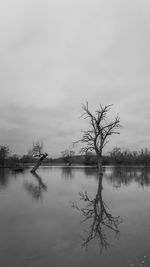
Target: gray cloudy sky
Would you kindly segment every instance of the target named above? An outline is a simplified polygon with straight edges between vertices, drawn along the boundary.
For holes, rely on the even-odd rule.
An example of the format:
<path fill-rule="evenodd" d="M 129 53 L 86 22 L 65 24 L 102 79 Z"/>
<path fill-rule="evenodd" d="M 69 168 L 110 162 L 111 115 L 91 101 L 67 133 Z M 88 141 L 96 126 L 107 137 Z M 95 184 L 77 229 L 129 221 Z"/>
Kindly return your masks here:
<path fill-rule="evenodd" d="M 69 147 L 74 140 L 78 139 L 81 135 L 80 131 L 86 127 L 85 121 L 80 118 L 82 112 L 81 104 L 88 100 L 92 110 L 96 109 L 99 103 L 104 105 L 114 103 L 111 115 L 119 113 L 123 127 L 119 136 L 113 137 L 107 147 L 108 151 L 115 146 L 132 149 L 138 149 L 150 146 L 150 94 L 149 90 L 150 84 L 150 1 L 146 0 L 19 0 L 0 0 L 0 7 L 0 85 L 0 144 L 9 144 L 13 153 L 26 153 L 34 140 L 43 140 L 46 151 L 52 156 L 57 156 L 63 150 Z"/>

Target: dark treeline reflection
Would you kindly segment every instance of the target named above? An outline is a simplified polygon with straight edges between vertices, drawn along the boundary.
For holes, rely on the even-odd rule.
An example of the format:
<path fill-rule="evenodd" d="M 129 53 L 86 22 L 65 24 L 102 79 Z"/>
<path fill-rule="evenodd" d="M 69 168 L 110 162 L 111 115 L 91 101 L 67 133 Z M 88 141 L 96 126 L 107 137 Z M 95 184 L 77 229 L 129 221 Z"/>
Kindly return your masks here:
<path fill-rule="evenodd" d="M 86 175 L 87 176 L 91 176 L 89 175 L 95 176 L 96 180 L 97 178 L 97 168 L 95 167 L 86 167 L 85 166 L 84 171 Z"/>
<path fill-rule="evenodd" d="M 108 207 L 105 203 L 103 199 L 102 192 L 103 188 L 102 184 L 102 180 L 103 174 L 101 174 L 98 179 L 98 186 L 97 191 L 94 198 L 90 199 L 87 192 L 81 192 L 79 193 L 80 197 L 80 199 L 86 203 L 84 207 L 80 208 L 77 204 L 73 203 L 73 208 L 74 208 L 80 211 L 83 217 L 84 217 L 83 222 L 88 222 L 89 224 L 89 228 L 86 232 L 86 236 L 82 237 L 83 240 L 82 245 L 83 247 L 87 248 L 89 244 L 92 240 L 97 239 L 101 251 L 110 247 L 109 237 L 110 231 L 114 233 L 117 238 L 120 232 L 118 228 L 119 224 L 121 223 L 121 219 L 120 216 L 116 216 L 116 217 L 111 214 Z"/>
<path fill-rule="evenodd" d="M 12 181 L 12 177 L 14 179 L 18 178 L 19 173 L 15 173 L 10 170 L 11 169 L 5 168 L 0 168 L 0 189 L 6 190 L 5 189 L 10 185 L 8 184 Z"/>
<path fill-rule="evenodd" d="M 138 183 L 142 188 L 150 186 L 150 167 L 145 166 L 141 167 L 129 166 L 103 166 L 103 172 L 104 176 L 103 179 L 106 180 L 112 184 L 115 188 L 119 188 L 123 185 L 127 186 L 134 182 Z M 74 178 L 74 173 L 75 167 L 63 167 L 61 168 L 62 172 L 62 177 L 69 180 Z M 99 179 L 97 175 L 97 168 L 93 167 L 85 167 L 83 169 L 86 176 L 87 177 L 93 176 L 96 180 Z"/>
<path fill-rule="evenodd" d="M 61 169 L 62 171 L 62 177 L 65 179 L 69 179 L 67 180 L 72 179 L 74 178 L 73 171 L 72 167 L 63 166 Z"/>
<path fill-rule="evenodd" d="M 36 183 L 36 184 L 32 182 L 25 182 L 24 185 L 25 188 L 29 194 L 30 195 L 36 200 L 42 199 L 43 194 L 46 190 L 47 192 L 47 185 L 43 183 L 42 178 L 35 172 L 31 174 L 34 176 Z"/>
<path fill-rule="evenodd" d="M 9 180 L 10 175 L 9 174 L 9 170 L 8 169 L 0 168 L 0 189 L 5 189 L 8 185 L 10 178 Z"/>
<path fill-rule="evenodd" d="M 139 184 L 142 188 L 145 186 L 150 186 L 150 168 L 148 167 L 122 167 L 124 166 L 116 167 L 115 166 L 110 168 L 105 172 L 105 178 L 112 183 L 114 187 L 118 188 L 122 186 L 123 185 L 128 185 L 133 181 Z"/>

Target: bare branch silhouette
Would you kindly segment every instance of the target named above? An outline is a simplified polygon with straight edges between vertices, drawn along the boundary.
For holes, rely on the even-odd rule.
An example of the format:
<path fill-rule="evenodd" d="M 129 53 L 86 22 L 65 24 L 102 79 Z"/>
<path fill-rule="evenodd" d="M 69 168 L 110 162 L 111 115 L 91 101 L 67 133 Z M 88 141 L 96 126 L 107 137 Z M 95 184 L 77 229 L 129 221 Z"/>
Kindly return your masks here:
<path fill-rule="evenodd" d="M 82 117 L 85 119 L 89 119 L 90 123 L 90 129 L 88 130 L 83 131 L 83 135 L 81 139 L 74 143 L 77 143 L 79 142 L 83 143 L 83 147 L 81 148 L 81 152 L 86 153 L 90 151 L 95 151 L 96 155 L 97 155 L 97 159 L 99 174 L 102 172 L 102 152 L 105 145 L 109 142 L 108 138 L 112 135 L 115 134 L 119 134 L 118 130 L 121 126 L 120 125 L 120 119 L 118 115 L 117 115 L 113 121 L 109 122 L 106 121 L 109 112 L 112 106 L 113 105 L 108 105 L 103 107 L 101 104 L 98 108 L 93 115 L 89 109 L 89 106 L 87 101 L 82 107 L 83 111 Z"/>
<path fill-rule="evenodd" d="M 118 216 L 114 217 L 109 211 L 109 210 L 102 197 L 102 188 L 103 190 L 102 183 L 102 177 L 99 177 L 99 180 L 97 192 L 95 198 L 91 199 L 88 196 L 87 192 L 82 193 L 84 192 L 79 193 L 80 197 L 82 201 L 86 202 L 86 206 L 82 208 L 79 208 L 74 202 L 72 206 L 76 209 L 80 211 L 84 217 L 83 222 L 87 221 L 91 221 L 91 225 L 90 226 L 89 231 L 86 232 L 87 236 L 82 238 L 83 241 L 82 246 L 87 248 L 89 243 L 93 240 L 97 238 L 100 247 L 100 251 L 101 251 L 110 247 L 110 245 L 107 238 L 106 230 L 108 230 L 108 229 L 112 231 L 118 236 L 120 232 L 118 228 L 118 227 L 122 220 L 121 220 L 120 216 Z"/>

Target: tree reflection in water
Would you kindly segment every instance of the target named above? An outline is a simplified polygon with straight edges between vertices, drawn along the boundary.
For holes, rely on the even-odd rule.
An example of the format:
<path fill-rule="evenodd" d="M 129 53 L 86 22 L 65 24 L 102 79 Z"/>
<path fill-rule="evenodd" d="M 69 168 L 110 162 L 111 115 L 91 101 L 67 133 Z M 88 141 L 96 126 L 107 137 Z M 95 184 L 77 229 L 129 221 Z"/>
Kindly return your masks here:
<path fill-rule="evenodd" d="M 114 166 L 110 168 L 108 173 L 105 173 L 105 178 L 112 183 L 115 188 L 119 188 L 123 185 L 127 186 L 134 182 L 138 183 L 142 188 L 150 186 L 150 168 L 148 167 L 141 167 L 123 166 Z"/>
<path fill-rule="evenodd" d="M 4 189 L 8 186 L 8 182 L 9 183 L 11 179 L 9 179 L 10 175 L 9 174 L 9 170 L 5 168 L 0 168 L 0 189 Z"/>
<path fill-rule="evenodd" d="M 116 236 L 117 237 L 118 237 L 120 232 L 118 228 L 119 225 L 122 221 L 120 217 L 120 216 L 115 217 L 109 212 L 109 208 L 108 207 L 103 200 L 102 195 L 102 189 L 103 191 L 102 182 L 102 178 L 103 174 L 101 174 L 98 180 L 98 187 L 97 192 L 95 198 L 91 199 L 88 196 L 87 192 L 81 193 L 79 193 L 80 197 L 80 199 L 86 202 L 86 206 L 83 208 L 79 208 L 74 202 L 73 204 L 73 208 L 75 208 L 81 212 L 83 216 L 84 217 L 83 222 L 87 221 L 91 221 L 90 227 L 86 237 L 82 237 L 83 241 L 82 246 L 86 248 L 88 247 L 88 245 L 92 240 L 97 239 L 99 244 L 100 250 L 101 251 L 110 247 L 110 244 L 107 237 L 106 231 L 110 230 L 114 232 Z"/>
<path fill-rule="evenodd" d="M 36 200 L 42 199 L 43 194 L 46 190 L 47 192 L 47 185 L 44 184 L 41 177 L 35 172 L 33 173 L 32 174 L 38 183 L 36 184 L 35 184 L 31 182 L 25 182 L 24 185 L 25 188 L 30 195 Z"/>
<path fill-rule="evenodd" d="M 72 167 L 68 166 L 64 166 L 61 168 L 62 172 L 62 177 L 67 180 L 70 180 L 74 178 L 73 176 L 73 172 Z"/>

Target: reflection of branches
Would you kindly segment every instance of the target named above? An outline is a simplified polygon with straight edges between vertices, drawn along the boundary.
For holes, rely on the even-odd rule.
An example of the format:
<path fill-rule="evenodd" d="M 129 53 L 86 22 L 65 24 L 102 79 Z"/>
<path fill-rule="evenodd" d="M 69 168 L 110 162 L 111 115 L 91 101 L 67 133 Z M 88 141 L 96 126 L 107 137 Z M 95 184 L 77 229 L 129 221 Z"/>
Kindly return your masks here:
<path fill-rule="evenodd" d="M 150 171 L 147 167 L 143 167 L 145 168 L 142 168 L 140 177 L 138 177 L 140 178 L 135 180 L 140 184 L 140 185 L 143 189 L 145 185 L 146 186 L 150 186 L 150 172 L 148 171 Z"/>
<path fill-rule="evenodd" d="M 133 173 L 132 173 L 128 171 L 122 167 L 118 166 L 116 166 L 110 168 L 108 174 L 106 171 L 105 175 L 106 179 L 110 180 L 113 185 L 113 187 L 118 188 L 120 188 L 122 184 L 123 185 L 127 185 L 131 183 L 131 181 Z"/>
<path fill-rule="evenodd" d="M 90 176 L 91 175 L 96 177 L 97 179 L 97 169 L 98 168 L 94 167 L 89 166 L 91 167 L 86 166 L 85 168 L 84 166 L 84 171 L 86 176 Z"/>
<path fill-rule="evenodd" d="M 67 167 L 63 166 L 62 169 L 62 176 L 66 179 L 72 179 L 73 178 L 73 174 L 72 169 L 71 167 Z"/>
<path fill-rule="evenodd" d="M 9 174 L 8 169 L 4 168 L 6 169 L 2 168 L 0 168 L 0 189 L 3 188 L 7 187 L 9 180 Z"/>
<path fill-rule="evenodd" d="M 42 198 L 42 196 L 43 192 L 47 191 L 47 185 L 44 184 L 41 177 L 35 172 L 36 173 L 32 173 L 32 174 L 36 179 L 38 183 L 36 186 L 34 183 L 30 182 L 26 182 L 24 185 L 29 194 L 32 195 L 35 200 L 38 200 Z"/>
<path fill-rule="evenodd" d="M 88 203 L 86 205 L 84 208 L 79 208 L 77 205 L 73 204 L 73 207 L 81 211 L 82 214 L 84 218 L 83 222 L 90 220 L 92 221 L 88 235 L 86 238 L 83 238 L 83 247 L 87 247 L 90 241 L 91 241 L 96 238 L 98 239 L 100 247 L 100 250 L 106 249 L 110 247 L 110 245 L 107 239 L 106 231 L 105 230 L 107 229 L 113 231 L 117 236 L 119 233 L 118 226 L 121 222 L 121 218 L 119 216 L 117 217 L 113 217 L 111 213 L 108 212 L 108 208 L 104 202 L 102 198 L 102 174 L 99 178 L 98 188 L 97 193 L 94 199 L 90 199 L 88 196 L 87 192 L 81 193 L 79 193 L 80 197 L 80 199 Z"/>
<path fill-rule="evenodd" d="M 122 166 L 118 167 L 113 167 L 111 168 L 109 173 L 105 173 L 105 175 L 106 179 L 110 180 L 113 185 L 117 188 L 121 186 L 122 185 L 128 185 L 133 181 L 137 183 L 143 188 L 145 187 L 143 186 L 150 186 L 150 169 L 147 167 L 133 167 Z"/>

